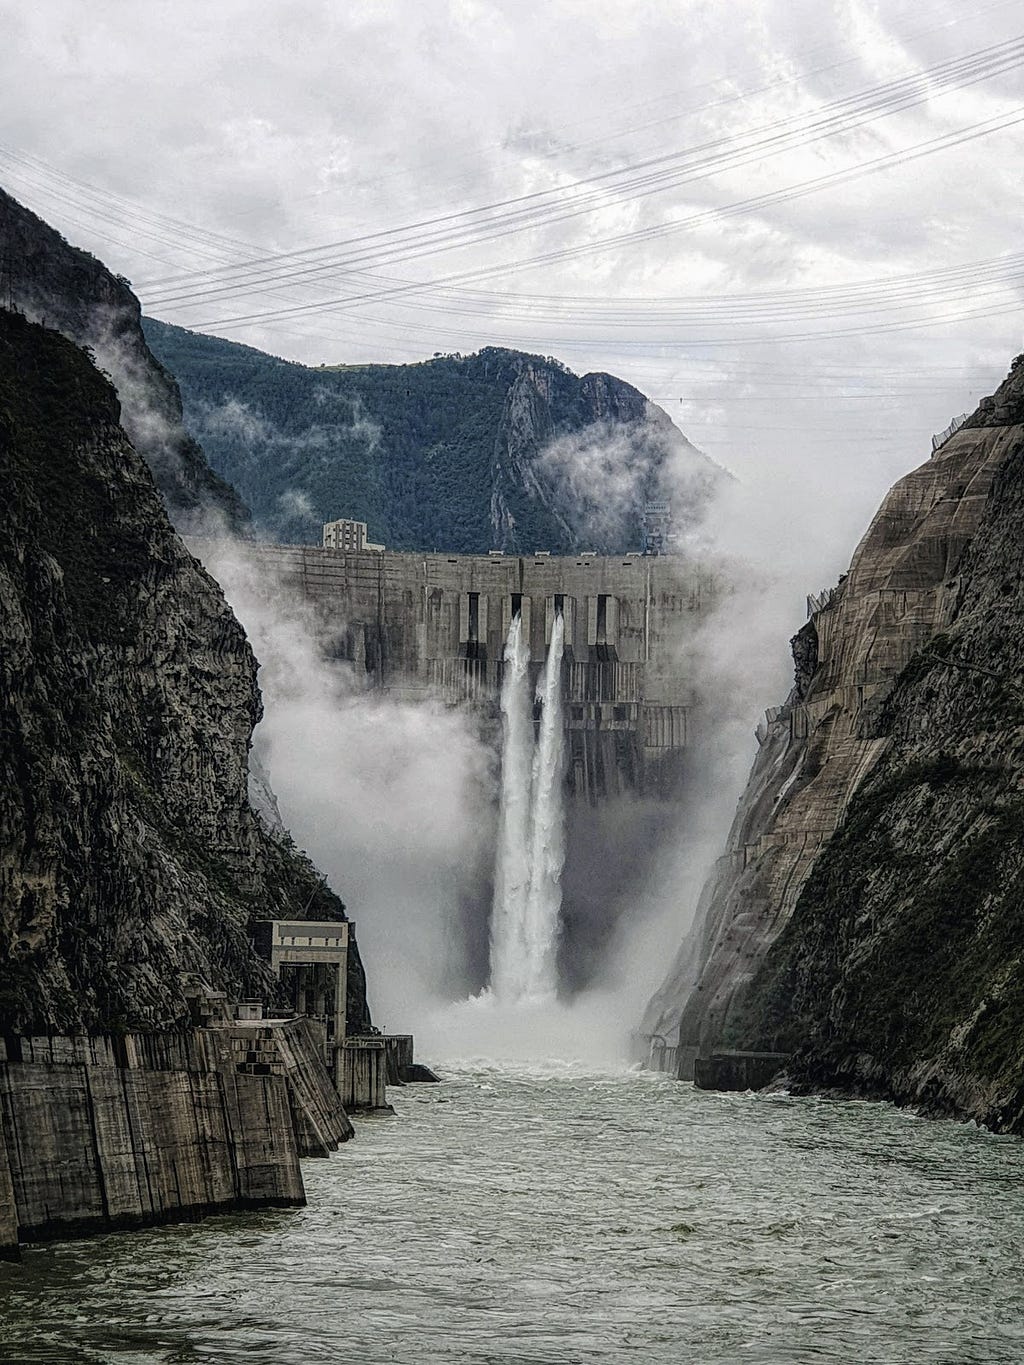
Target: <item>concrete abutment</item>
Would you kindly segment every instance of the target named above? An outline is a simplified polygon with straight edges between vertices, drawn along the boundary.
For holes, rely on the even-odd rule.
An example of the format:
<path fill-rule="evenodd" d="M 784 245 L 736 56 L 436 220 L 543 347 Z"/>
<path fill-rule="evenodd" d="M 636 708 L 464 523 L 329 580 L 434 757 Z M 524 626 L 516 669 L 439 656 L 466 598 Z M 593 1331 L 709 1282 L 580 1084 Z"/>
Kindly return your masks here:
<path fill-rule="evenodd" d="M 0 1050 L 0 1255 L 17 1256 L 18 1244 L 196 1218 L 233 1209 L 303 1206 L 305 1200 L 299 1156 L 328 1154 L 353 1132 L 323 1059 L 321 1041 L 311 1020 L 229 1024 L 165 1035 L 9 1037 Z"/>

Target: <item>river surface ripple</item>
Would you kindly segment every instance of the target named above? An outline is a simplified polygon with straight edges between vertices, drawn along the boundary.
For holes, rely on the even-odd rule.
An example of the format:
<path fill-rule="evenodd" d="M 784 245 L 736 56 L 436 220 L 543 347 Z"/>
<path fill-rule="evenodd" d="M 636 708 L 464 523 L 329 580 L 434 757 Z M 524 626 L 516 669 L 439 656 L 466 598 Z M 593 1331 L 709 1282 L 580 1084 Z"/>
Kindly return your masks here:
<path fill-rule="evenodd" d="M 882 1105 L 702 1093 L 659 1076 L 467 1063 L 447 1070 L 445 1084 L 392 1091 L 397 1117 L 360 1122 L 357 1139 L 330 1159 L 304 1164 L 310 1206 L 31 1249 L 20 1266 L 0 1266 L 0 1359 L 66 1365 L 305 1365 L 309 1362 L 684 1362 L 948 1362 L 1024 1362 L 1024 1144 L 961 1125 L 924 1122 Z"/>

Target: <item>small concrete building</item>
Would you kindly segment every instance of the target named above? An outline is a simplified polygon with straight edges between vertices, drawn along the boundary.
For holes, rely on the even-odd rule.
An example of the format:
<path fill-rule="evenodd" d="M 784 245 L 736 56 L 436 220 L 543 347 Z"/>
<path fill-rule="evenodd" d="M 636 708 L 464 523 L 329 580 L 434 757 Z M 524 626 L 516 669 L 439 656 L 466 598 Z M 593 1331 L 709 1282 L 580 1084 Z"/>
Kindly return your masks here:
<path fill-rule="evenodd" d="M 377 544 L 369 541 L 367 537 L 367 523 L 346 518 L 342 518 L 323 525 L 323 548 L 339 550 L 351 553 L 362 552 L 383 552 L 386 547 L 382 544 Z"/>
<path fill-rule="evenodd" d="M 295 1012 L 319 1023 L 323 1031 L 324 1057 L 345 1109 L 389 1109 L 385 1089 L 388 1079 L 387 1040 L 380 1034 L 355 1038 L 347 1035 L 347 971 L 350 925 L 349 921 L 262 921 L 255 926 L 254 942 L 287 989 Z"/>
<path fill-rule="evenodd" d="M 671 504 L 667 501 L 645 503 L 642 519 L 643 539 L 643 551 L 645 555 L 659 555 L 672 553 L 678 550 L 678 536 L 675 529 L 672 516 Z"/>
<path fill-rule="evenodd" d="M 346 1036 L 347 976 L 349 925 L 347 921 L 274 921 L 262 921 L 255 926 L 254 939 L 257 949 L 269 962 L 274 971 L 288 989 L 296 1013 L 319 1020 L 324 1026 L 328 1042 L 342 1042 Z"/>

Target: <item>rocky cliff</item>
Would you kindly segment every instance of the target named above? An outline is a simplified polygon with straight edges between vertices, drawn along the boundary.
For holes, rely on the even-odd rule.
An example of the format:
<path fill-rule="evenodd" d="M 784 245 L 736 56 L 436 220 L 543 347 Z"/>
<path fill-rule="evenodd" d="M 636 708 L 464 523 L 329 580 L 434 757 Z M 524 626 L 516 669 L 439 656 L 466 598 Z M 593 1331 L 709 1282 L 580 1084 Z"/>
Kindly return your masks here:
<path fill-rule="evenodd" d="M 185 549 L 167 520 L 153 477 L 121 427 L 118 395 L 81 349 L 14 313 L 0 311 L 0 826 L 0 1032 L 165 1030 L 187 1021 L 186 994 L 194 977 L 233 995 L 271 990 L 265 966 L 250 947 L 250 922 L 275 917 L 342 918 L 343 905 L 286 839 L 270 835 L 248 804 L 247 754 L 260 703 L 253 653 L 219 588 Z M 350 1021 L 357 1031 L 368 1025 L 362 971 L 355 956 L 349 985 Z"/>
<path fill-rule="evenodd" d="M 642 504 L 653 498 L 670 497 L 678 524 L 697 516 L 721 471 L 692 447 L 663 411 L 630 385 L 608 374 L 577 376 L 552 358 L 492 347 L 473 355 L 438 356 L 421 364 L 318 367 L 293 364 L 222 339 L 199 335 L 146 318 L 144 324 L 150 345 L 182 386 L 186 420 L 220 474 L 231 481 L 251 505 L 258 527 L 269 540 L 319 544 L 322 522 L 346 515 L 368 522 L 370 537 L 395 549 L 482 553 L 494 548 L 510 553 L 598 551 L 616 553 L 640 548 Z"/>
<path fill-rule="evenodd" d="M 819 601 L 794 643 L 797 682 L 786 704 L 767 715 L 758 756 L 723 857 L 705 894 L 700 923 L 649 1015 L 662 1031 L 680 1022 L 680 1063 L 721 1046 L 794 1052 L 793 1081 L 894 1098 L 938 1111 L 972 1115 L 995 1127 L 1021 1129 L 1024 1100 L 1024 975 L 1021 964 L 1021 790 L 1024 785 L 1024 623 L 1020 548 L 1024 519 L 1024 365 L 1017 363 L 1008 380 L 928 462 L 899 482 L 886 498 L 838 587 Z"/>
<path fill-rule="evenodd" d="M 213 528 L 237 532 L 245 528 L 249 514 L 235 490 L 211 470 L 202 451 L 182 425 L 181 399 L 175 382 L 150 351 L 142 331 L 140 305 L 125 280 L 113 275 L 96 258 L 72 246 L 57 232 L 0 189 L 0 307 L 15 308 L 31 319 L 55 330 L 92 353 L 98 366 L 112 379 L 120 399 L 122 422 L 134 445 L 148 463 L 174 523 L 184 533 Z"/>

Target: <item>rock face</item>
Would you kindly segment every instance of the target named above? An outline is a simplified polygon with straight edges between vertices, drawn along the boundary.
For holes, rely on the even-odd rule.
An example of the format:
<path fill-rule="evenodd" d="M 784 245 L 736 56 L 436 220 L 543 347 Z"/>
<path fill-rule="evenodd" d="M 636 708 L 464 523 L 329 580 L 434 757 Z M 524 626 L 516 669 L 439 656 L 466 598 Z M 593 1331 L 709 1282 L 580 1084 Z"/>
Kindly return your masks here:
<path fill-rule="evenodd" d="M 32 320 L 55 330 L 93 354 L 99 367 L 112 378 L 120 400 L 123 424 L 137 450 L 148 463 L 174 523 L 182 533 L 214 528 L 238 533 L 247 526 L 249 513 L 233 488 L 214 473 L 197 443 L 184 431 L 180 396 L 175 382 L 150 351 L 142 332 L 140 305 L 125 281 L 113 275 L 93 256 L 68 244 L 57 232 L 0 189 L 0 307 L 15 308 Z"/>
<path fill-rule="evenodd" d="M 247 754 L 261 706 L 251 649 L 216 584 L 190 555 L 169 524 L 150 472 L 121 429 L 118 396 L 81 350 L 57 334 L 9 312 L 0 312 L 0 826 L 0 1033 L 162 1031 L 187 1022 L 186 993 L 195 977 L 234 996 L 273 991 L 267 970 L 248 939 L 250 922 L 270 918 L 343 918 L 342 904 L 285 837 L 270 834 L 249 805 Z M 356 1032 L 368 1026 L 362 969 L 353 953 L 349 991 L 350 1024 Z"/>
<path fill-rule="evenodd" d="M 345 515 L 368 522 L 370 538 L 396 550 L 484 553 L 491 549 L 528 554 L 539 548 L 561 555 L 589 549 L 616 554 L 639 548 L 644 501 L 670 495 L 677 525 L 697 516 L 721 471 L 691 446 L 666 415 L 633 387 L 607 373 L 578 377 L 554 359 L 489 347 L 472 356 L 441 356 L 420 364 L 306 368 L 221 339 L 204 336 L 146 318 L 144 324 L 149 344 L 182 385 L 187 425 L 197 434 L 214 467 L 247 498 L 264 538 L 287 543 L 320 543 L 322 523 Z"/>
<path fill-rule="evenodd" d="M 1020 880 L 1024 862 L 1024 723 L 1021 540 L 1024 528 L 1024 367 L 1019 361 L 1000 390 L 922 466 L 898 483 L 886 498 L 838 588 L 819 602 L 794 643 L 798 682 L 786 704 L 767 715 L 758 756 L 723 858 L 705 894 L 699 925 L 651 1010 L 649 1022 L 664 1031 L 680 1021 L 680 1067 L 720 1046 L 793 1053 L 792 1081 L 896 1099 L 938 1112 L 967 1114 L 997 1128 L 1024 1130 L 1024 969 Z"/>

